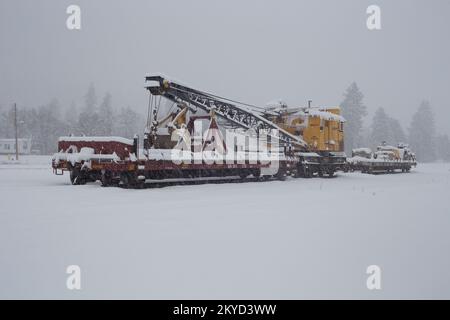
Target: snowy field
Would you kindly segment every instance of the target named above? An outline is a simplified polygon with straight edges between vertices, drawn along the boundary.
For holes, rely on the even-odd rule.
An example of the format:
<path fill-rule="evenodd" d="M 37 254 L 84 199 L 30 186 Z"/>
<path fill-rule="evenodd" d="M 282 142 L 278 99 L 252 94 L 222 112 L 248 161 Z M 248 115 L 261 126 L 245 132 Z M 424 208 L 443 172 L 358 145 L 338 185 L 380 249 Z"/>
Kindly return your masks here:
<path fill-rule="evenodd" d="M 290 179 L 284 182 L 251 183 L 168 187 L 163 189 L 127 190 L 116 188 L 103 188 L 98 185 L 70 186 L 68 175 L 56 176 L 52 174 L 49 157 L 25 157 L 20 164 L 7 164 L 0 158 L 0 298 L 180 298 L 184 299 L 247 298 L 261 299 L 342 298 L 450 298 L 450 164 L 421 164 L 410 174 L 368 175 L 357 173 L 340 174 L 334 179 Z M 380 265 L 382 272 L 382 290 L 370 292 L 366 287 L 366 267 L 373 264 Z M 80 265 L 82 289 L 78 292 L 66 289 L 66 266 Z"/>

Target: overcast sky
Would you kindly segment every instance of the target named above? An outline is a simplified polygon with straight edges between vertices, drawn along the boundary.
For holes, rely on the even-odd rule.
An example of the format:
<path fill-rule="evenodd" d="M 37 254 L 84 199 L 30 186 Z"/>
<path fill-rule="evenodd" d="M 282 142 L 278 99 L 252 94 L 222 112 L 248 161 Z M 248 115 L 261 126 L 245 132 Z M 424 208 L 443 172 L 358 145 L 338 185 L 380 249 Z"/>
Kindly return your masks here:
<path fill-rule="evenodd" d="M 278 97 L 293 105 L 305 105 L 308 99 L 312 99 L 315 105 L 338 105 L 341 101 L 343 92 L 352 81 L 356 81 L 365 95 L 365 101 L 371 113 L 379 106 L 383 106 L 389 114 L 400 119 L 405 128 L 422 99 L 429 99 L 436 113 L 439 130 L 450 134 L 450 19 L 450 0 L 406 1 L 361 0 L 255 1 L 234 0 L 172 1 L 40 0 L 0 0 L 0 103 L 4 106 L 16 101 L 21 106 L 34 106 L 48 102 L 55 97 L 67 107 L 73 101 L 80 105 L 89 84 L 94 83 L 99 97 L 109 90 L 116 107 L 128 105 L 144 113 L 147 106 L 147 92 L 143 89 L 144 75 L 156 72 L 162 72 L 200 89 L 254 104 L 262 105 Z M 369 31 L 366 26 L 366 9 L 371 3 L 381 6 L 382 31 Z M 66 25 L 66 7 L 74 3 L 81 7 L 81 30 L 67 30 Z"/>

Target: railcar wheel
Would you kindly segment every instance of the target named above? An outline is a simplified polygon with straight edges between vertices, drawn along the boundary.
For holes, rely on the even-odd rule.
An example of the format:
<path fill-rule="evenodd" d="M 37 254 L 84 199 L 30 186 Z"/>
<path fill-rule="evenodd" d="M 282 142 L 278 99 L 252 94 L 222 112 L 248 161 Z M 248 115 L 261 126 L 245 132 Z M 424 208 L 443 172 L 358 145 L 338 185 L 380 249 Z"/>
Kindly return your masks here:
<path fill-rule="evenodd" d="M 70 180 L 73 186 L 74 185 L 82 185 L 86 184 L 86 180 L 79 168 L 74 167 L 70 172 Z"/>
<path fill-rule="evenodd" d="M 120 178 L 121 184 L 122 182 L 122 187 L 127 188 L 131 187 L 130 186 L 130 178 L 128 174 L 128 173 L 125 172 L 121 174 Z"/>
<path fill-rule="evenodd" d="M 311 168 L 307 167 L 303 167 L 302 172 L 302 176 L 305 178 L 312 178 L 313 176 L 313 172 Z"/>
<path fill-rule="evenodd" d="M 282 181 L 286 180 L 286 172 L 284 170 L 280 169 L 279 169 L 277 173 L 276 173 L 274 177 L 278 180 Z"/>
<path fill-rule="evenodd" d="M 239 177 L 243 180 L 247 178 L 248 176 L 248 172 L 246 171 L 243 171 L 239 172 Z"/>
<path fill-rule="evenodd" d="M 111 172 L 107 171 L 101 174 L 101 184 L 103 187 L 107 187 L 112 185 L 112 176 Z"/>
<path fill-rule="evenodd" d="M 70 172 L 70 180 L 72 184 L 72 185 L 76 185 L 77 180 L 79 171 L 77 169 L 73 168 Z"/>
<path fill-rule="evenodd" d="M 145 187 L 145 183 L 144 181 L 140 181 L 136 184 L 136 188 L 139 189 L 144 189 Z"/>

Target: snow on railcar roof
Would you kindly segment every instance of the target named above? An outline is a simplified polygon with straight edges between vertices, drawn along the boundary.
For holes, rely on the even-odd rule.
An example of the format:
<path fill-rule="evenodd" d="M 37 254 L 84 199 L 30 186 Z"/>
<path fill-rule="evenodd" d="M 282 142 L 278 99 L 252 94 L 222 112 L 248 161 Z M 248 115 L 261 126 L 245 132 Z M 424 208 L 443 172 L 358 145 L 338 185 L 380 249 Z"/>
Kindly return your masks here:
<path fill-rule="evenodd" d="M 98 137 L 96 136 L 64 136 L 59 138 L 59 141 L 78 142 L 76 141 L 91 142 L 118 142 L 131 145 L 133 144 L 133 140 L 121 137 L 113 136 Z"/>
<path fill-rule="evenodd" d="M 321 119 L 334 121 L 345 122 L 345 118 L 341 116 L 328 111 L 327 112 L 325 108 L 309 108 L 305 110 L 305 114 L 315 117 L 320 117 Z"/>

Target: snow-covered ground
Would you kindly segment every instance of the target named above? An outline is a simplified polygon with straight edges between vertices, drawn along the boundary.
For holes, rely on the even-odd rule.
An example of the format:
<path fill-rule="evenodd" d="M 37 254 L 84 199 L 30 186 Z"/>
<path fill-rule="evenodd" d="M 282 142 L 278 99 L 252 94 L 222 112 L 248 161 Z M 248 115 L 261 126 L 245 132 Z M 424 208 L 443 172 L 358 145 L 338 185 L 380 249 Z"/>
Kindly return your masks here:
<path fill-rule="evenodd" d="M 116 188 L 103 188 L 96 184 L 71 187 L 68 176 L 54 176 L 50 168 L 50 157 L 24 157 L 21 164 L 6 164 L 0 158 L 0 298 L 238 298 L 273 299 L 326 298 L 450 298 L 450 164 L 421 164 L 412 173 L 373 176 L 356 173 L 340 174 L 335 179 L 290 179 L 284 182 L 275 182 L 166 187 L 162 189 L 128 190 Z M 382 290 L 370 292 L 366 287 L 366 267 L 373 264 L 381 266 Z M 66 266 L 75 264 L 81 267 L 81 291 L 66 290 Z"/>

